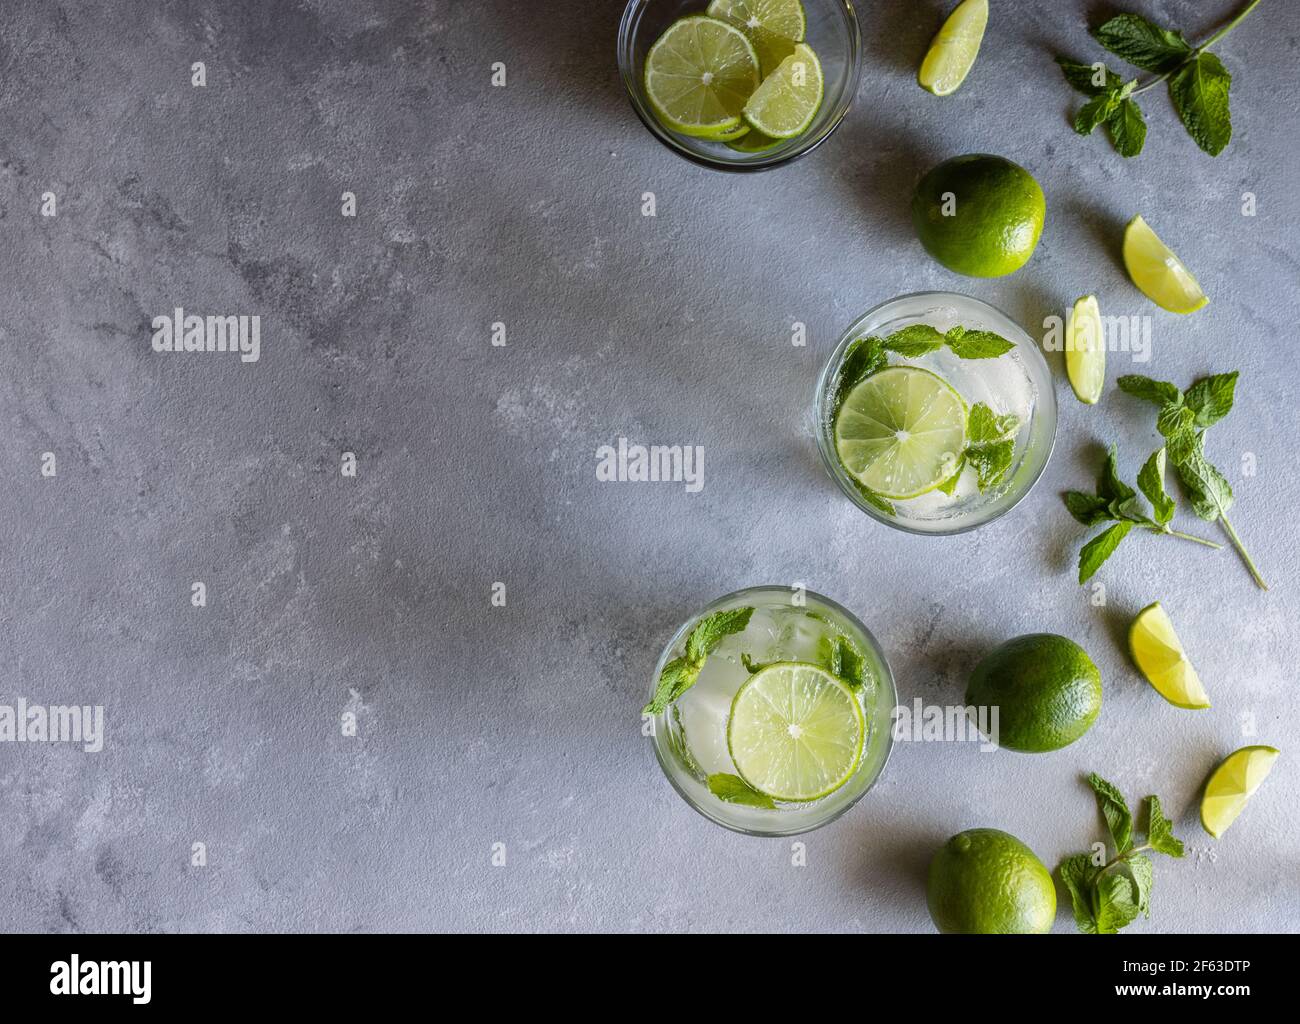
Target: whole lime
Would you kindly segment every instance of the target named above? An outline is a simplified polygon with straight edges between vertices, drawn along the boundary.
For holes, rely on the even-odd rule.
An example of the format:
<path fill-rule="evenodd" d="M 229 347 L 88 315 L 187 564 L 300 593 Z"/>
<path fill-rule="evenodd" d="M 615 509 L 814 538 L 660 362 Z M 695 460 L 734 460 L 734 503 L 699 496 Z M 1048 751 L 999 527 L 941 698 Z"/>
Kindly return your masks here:
<path fill-rule="evenodd" d="M 982 153 L 951 158 L 929 171 L 918 183 L 912 201 L 912 220 L 920 242 L 931 256 L 952 271 L 974 277 L 999 277 L 1015 272 L 1031 258 L 1042 232 L 1046 210 L 1044 194 L 1035 178 L 1021 166 L 1001 157 Z"/>
<path fill-rule="evenodd" d="M 983 658 L 973 670 L 966 691 L 966 705 L 990 709 L 986 721 L 994 725 L 990 739 L 1009 749 L 1027 752 L 1043 752 L 1059 749 L 1077 740 L 1091 727 L 1101 709 L 1102 695 L 1100 672 L 1082 647 L 1065 637 L 1053 634 L 1030 634 L 1005 642 Z"/>
<path fill-rule="evenodd" d="M 940 932 L 951 934 L 1036 934 L 1050 931 L 1056 914 L 1056 890 L 1049 872 L 1028 846 L 1004 831 L 979 827 L 953 836 L 934 855 L 929 870 L 926 895 L 930 914 Z"/>

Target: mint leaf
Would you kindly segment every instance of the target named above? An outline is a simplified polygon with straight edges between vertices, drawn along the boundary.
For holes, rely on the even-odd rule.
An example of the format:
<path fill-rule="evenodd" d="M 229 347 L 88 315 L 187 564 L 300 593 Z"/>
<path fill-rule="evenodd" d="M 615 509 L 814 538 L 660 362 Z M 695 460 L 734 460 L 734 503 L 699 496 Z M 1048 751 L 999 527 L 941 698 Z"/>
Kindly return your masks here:
<path fill-rule="evenodd" d="M 1132 846 L 1132 815 L 1122 794 L 1115 786 L 1095 773 L 1090 773 L 1086 780 L 1095 792 L 1098 807 L 1106 821 L 1110 833 L 1119 854 L 1125 853 Z"/>
<path fill-rule="evenodd" d="M 1144 146 L 1147 128 L 1142 112 L 1136 101 L 1130 98 L 1125 98 L 1107 114 L 1105 123 L 1114 148 L 1125 158 L 1131 158 L 1140 154 Z"/>
<path fill-rule="evenodd" d="M 1135 901 L 1139 912 L 1149 918 L 1150 914 L 1150 897 L 1154 879 L 1153 864 L 1148 857 L 1141 855 L 1136 855 L 1129 858 L 1125 862 L 1133 885 Z"/>
<path fill-rule="evenodd" d="M 887 499 L 865 487 L 856 480 L 851 480 L 858 494 L 869 504 L 884 514 L 892 517 L 896 514 L 893 504 Z"/>
<path fill-rule="evenodd" d="M 1194 412 L 1196 425 L 1203 428 L 1211 426 L 1227 415 L 1233 407 L 1235 388 L 1239 375 L 1237 371 L 1225 374 L 1218 374 L 1198 379 L 1186 392 L 1186 406 Z"/>
<path fill-rule="evenodd" d="M 1165 447 L 1152 454 L 1139 472 L 1137 479 L 1138 487 L 1151 503 L 1155 522 L 1163 527 L 1170 522 L 1175 514 L 1176 505 L 1165 489 L 1165 476 L 1167 456 Z"/>
<path fill-rule="evenodd" d="M 1208 521 L 1213 521 L 1223 515 L 1231 508 L 1234 499 L 1230 484 L 1216 468 L 1205 458 L 1203 448 L 1203 433 L 1188 433 L 1172 438 L 1169 447 L 1176 474 L 1190 497 L 1193 510 L 1199 517 Z"/>
<path fill-rule="evenodd" d="M 1177 858 L 1184 857 L 1184 844 L 1172 834 L 1172 824 L 1163 814 L 1158 797 L 1151 795 L 1146 798 L 1148 813 L 1147 844 L 1158 852 Z"/>
<path fill-rule="evenodd" d="M 1113 504 L 1122 502 L 1135 497 L 1135 491 L 1120 479 L 1118 473 L 1117 446 L 1112 444 L 1108 450 L 1107 458 L 1097 482 L 1097 495 Z"/>
<path fill-rule="evenodd" d="M 1117 523 L 1085 544 L 1080 552 L 1078 565 L 1079 571 L 1078 582 L 1082 584 L 1092 577 L 1109 557 L 1132 528 L 1133 523 L 1126 521 Z"/>
<path fill-rule="evenodd" d="M 1092 98 L 1077 112 L 1073 125 L 1075 132 L 1083 136 L 1089 136 L 1097 127 L 1106 122 L 1110 116 L 1118 107 L 1121 102 L 1117 93 L 1107 93 Z"/>
<path fill-rule="evenodd" d="M 654 697 L 642 710 L 642 714 L 660 714 L 679 696 L 693 685 L 698 675 L 685 658 L 676 658 L 669 662 L 661 672 Z"/>
<path fill-rule="evenodd" d="M 937 350 L 944 344 L 944 335 L 933 327 L 926 324 L 917 324 L 903 329 L 888 336 L 883 343 L 883 347 L 906 358 L 916 358 Z"/>
<path fill-rule="evenodd" d="M 1097 924 L 1093 908 L 1094 886 L 1099 869 L 1092 862 L 1090 854 L 1082 853 L 1067 858 L 1058 865 L 1058 873 L 1062 882 L 1070 896 L 1076 925 L 1080 932 L 1092 934 L 1097 932 Z"/>
<path fill-rule="evenodd" d="M 1193 428 L 1195 421 L 1195 412 L 1184 404 L 1171 403 L 1163 407 L 1157 419 L 1157 429 L 1161 435 L 1168 439 L 1173 439 Z"/>
<path fill-rule="evenodd" d="M 1054 59 L 1060 67 L 1068 83 L 1074 88 L 1085 95 L 1094 96 L 1117 90 L 1123 85 L 1122 79 L 1108 69 L 1104 63 L 1084 64 L 1059 56 Z"/>
<path fill-rule="evenodd" d="M 833 643 L 835 651 L 834 659 L 836 667 L 831 672 L 855 689 L 865 684 L 865 659 L 853 641 L 845 636 L 838 636 Z"/>
<path fill-rule="evenodd" d="M 655 694 L 642 710 L 642 714 L 660 714 L 696 682 L 707 657 L 727 635 L 738 633 L 745 629 L 754 610 L 751 606 L 713 613 L 695 625 L 687 638 L 685 654 L 670 661 L 664 668 L 656 685 Z"/>
<path fill-rule="evenodd" d="M 776 805 L 770 797 L 752 788 L 738 776 L 724 773 L 708 775 L 706 782 L 709 790 L 722 801 L 775 810 Z"/>
<path fill-rule="evenodd" d="M 1180 403 L 1184 400 L 1181 390 L 1171 383 L 1155 380 L 1142 375 L 1125 375 L 1118 378 L 1117 385 L 1124 392 L 1138 398 L 1152 402 L 1162 407 L 1171 403 Z"/>
<path fill-rule="evenodd" d="M 978 443 L 969 445 L 964 454 L 965 460 L 976 469 L 978 487 L 982 493 L 1000 483 L 1005 476 L 1013 461 L 1015 443 L 1013 439 L 1004 441 Z"/>
<path fill-rule="evenodd" d="M 837 414 L 848 392 L 860 381 L 884 368 L 887 364 L 883 341 L 876 337 L 863 337 L 850 343 L 840 367 L 833 412 Z"/>
<path fill-rule="evenodd" d="M 771 664 L 775 664 L 775 662 L 761 663 L 754 661 L 748 653 L 742 653 L 740 659 L 744 668 L 751 674 L 755 674 Z"/>
<path fill-rule="evenodd" d="M 954 327 L 944 336 L 948 347 L 961 359 L 975 359 L 996 358 L 1014 349 L 1013 343 L 992 332 L 979 330 L 969 331 L 959 327 Z"/>
<path fill-rule="evenodd" d="M 1119 874 L 1108 874 L 1100 876 L 1095 887 L 1097 906 L 1096 922 L 1098 934 L 1114 934 L 1138 917 L 1139 909 L 1131 879 Z"/>
<path fill-rule="evenodd" d="M 1120 14 L 1091 30 L 1090 34 L 1105 48 L 1129 63 L 1148 71 L 1162 73 L 1172 70 L 1192 53 L 1192 49 L 1180 33 L 1162 28 L 1136 14 Z"/>
<path fill-rule="evenodd" d="M 969 439 L 976 442 L 1003 440 L 1017 430 L 1020 424 L 1019 418 L 1013 414 L 998 415 L 985 403 L 979 402 L 971 407 L 968 418 L 967 434 Z"/>
<path fill-rule="evenodd" d="M 686 656 L 689 661 L 700 666 L 708 656 L 726 636 L 741 632 L 746 628 L 754 610 L 751 606 L 717 612 L 700 621 L 691 632 L 686 642 Z"/>
<path fill-rule="evenodd" d="M 958 460 L 952 475 L 937 487 L 938 490 L 948 496 L 952 496 L 955 492 L 966 463 L 964 456 Z"/>
<path fill-rule="evenodd" d="M 1097 525 L 1110 519 L 1109 502 L 1097 496 L 1078 491 L 1070 491 L 1063 494 L 1064 501 L 1071 515 L 1079 522 L 1086 526 L 1092 526 Z"/>
<path fill-rule="evenodd" d="M 1229 101 L 1231 75 L 1217 56 L 1209 52 L 1202 52 L 1169 80 L 1169 92 L 1174 105 L 1187 130 L 1199 147 L 1212 156 L 1217 156 L 1230 141 L 1232 132 Z"/>

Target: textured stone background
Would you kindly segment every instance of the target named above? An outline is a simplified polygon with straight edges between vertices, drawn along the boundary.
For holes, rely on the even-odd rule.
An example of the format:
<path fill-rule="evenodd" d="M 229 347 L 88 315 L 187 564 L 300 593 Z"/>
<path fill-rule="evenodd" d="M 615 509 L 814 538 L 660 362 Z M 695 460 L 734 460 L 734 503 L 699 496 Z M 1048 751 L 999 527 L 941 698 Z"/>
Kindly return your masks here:
<path fill-rule="evenodd" d="M 968 826 L 1004 827 L 1051 863 L 1093 841 L 1101 829 L 1081 773 L 1098 769 L 1132 796 L 1158 791 L 1190 846 L 1187 860 L 1158 864 L 1154 916 L 1137 931 L 1300 929 L 1296 659 L 1297 489 L 1297 15 L 1291 3 L 1269 0 L 1218 50 L 1234 72 L 1235 141 L 1217 161 L 1194 148 L 1160 92 L 1149 93 L 1147 152 L 1128 163 L 1066 123 L 1076 103 L 1050 56 L 1101 54 L 1084 33 L 1092 5 L 998 1 L 980 63 L 960 94 L 940 102 L 912 79 L 944 3 L 861 3 L 867 60 L 857 105 L 835 137 L 808 159 L 765 176 L 725 176 L 688 165 L 655 142 L 630 112 L 613 61 L 619 2 L 71 2 L 12 0 L 0 16 L 0 513 L 8 538 L 0 548 L 1 700 L 106 705 L 106 751 L 0 744 L 0 926 L 7 930 L 928 930 L 922 875 L 935 844 Z M 839 495 L 818 465 L 805 414 L 816 373 L 846 323 L 885 297 L 951 287 L 999 304 L 1031 328 L 1089 290 L 1108 312 L 1154 315 L 1153 374 L 1184 382 L 1205 371 L 1242 370 L 1237 408 L 1209 444 L 1239 491 L 1236 524 L 1275 587 L 1259 593 L 1233 554 L 1135 536 L 1104 570 L 1110 603 L 1095 609 L 1071 574 L 1082 536 L 1057 494 L 1092 477 L 1103 441 L 1120 440 L 1128 474 L 1155 445 L 1151 412 L 1116 393 L 1085 409 L 1058 380 L 1063 415 L 1056 454 L 1037 490 L 1007 519 L 956 539 L 913 538 L 872 523 Z M 800 580 L 857 610 L 890 652 L 903 700 L 957 701 L 974 658 L 995 642 L 1032 630 L 1062 631 L 1086 645 L 1103 671 L 1107 704 L 1087 738 L 1055 755 L 980 754 L 972 744 L 899 744 L 878 787 L 843 819 L 806 839 L 808 867 L 791 867 L 789 843 L 733 836 L 698 817 L 669 789 L 639 732 L 637 710 L 661 644 L 687 614 L 738 585 Z M 995 151 L 1025 164 L 1046 188 L 1050 221 L 1032 264 L 1000 281 L 959 280 L 923 256 L 905 221 L 912 182 L 929 163 L 965 151 Z M 1216 703 L 1200 714 L 1166 706 L 1127 664 L 1122 639 L 1132 613 L 1158 597 L 1168 605 Z M 1192 266 L 1214 301 L 1190 319 L 1161 313 L 1128 285 L 1117 256 L 1123 223 L 1140 210 Z M 1199 785 L 1219 756 L 1249 741 L 1285 749 L 1268 785 L 1223 842 L 1210 842 L 1195 819 Z M 262 361 L 150 351 L 149 319 L 173 308 L 263 316 Z M 706 445 L 706 488 L 596 483 L 594 450 L 617 439 Z M 1134 0 L 1128 4 L 1202 37 L 1233 4 Z M 209 607 L 190 607 L 191 581 L 208 583 Z M 359 454 L 357 479 L 338 473 L 343 450 Z M 507 88 L 488 87 L 494 60 L 508 64 Z M 808 347 L 789 345 L 794 320 L 809 324 Z M 189 86 L 194 60 L 208 63 L 207 88 Z M 342 191 L 358 194 L 357 218 L 340 217 Z M 208 844 L 209 866 L 188 866 L 194 841 Z M 38 216 L 44 191 L 58 194 L 58 217 Z M 640 216 L 642 192 L 657 193 L 658 218 Z M 356 739 L 339 735 L 346 710 L 360 715 Z M 489 346 L 492 322 L 508 324 L 508 346 Z M 58 454 L 57 478 L 39 475 L 43 451 Z M 1241 192 L 1258 195 L 1258 217 L 1241 216 Z M 508 584 L 507 608 L 488 604 L 496 580 Z M 1242 453 L 1257 455 L 1258 476 L 1242 479 Z M 507 844 L 507 866 L 489 865 L 494 842 Z"/>

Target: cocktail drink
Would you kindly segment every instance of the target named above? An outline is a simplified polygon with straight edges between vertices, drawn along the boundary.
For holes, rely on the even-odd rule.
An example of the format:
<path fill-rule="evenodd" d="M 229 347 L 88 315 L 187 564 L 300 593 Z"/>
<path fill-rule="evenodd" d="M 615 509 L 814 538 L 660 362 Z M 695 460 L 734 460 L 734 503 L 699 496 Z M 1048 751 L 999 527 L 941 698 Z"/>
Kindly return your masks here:
<path fill-rule="evenodd" d="M 922 533 L 955 533 L 975 528 L 1008 511 L 1026 495 L 1045 467 L 1056 435 L 1056 405 L 1049 368 L 1034 341 L 1004 313 L 981 301 L 953 293 L 922 293 L 893 299 L 860 317 L 844 335 L 819 380 L 815 402 L 819 447 L 828 471 L 848 497 L 867 513 L 897 528 Z"/>
<path fill-rule="evenodd" d="M 883 769 L 891 744 L 890 719 L 897 698 L 888 663 L 873 637 L 857 619 L 830 599 L 802 589 L 770 586 L 741 591 L 719 600 L 679 628 L 659 660 L 645 712 L 653 728 L 652 743 L 661 766 L 678 792 L 705 817 L 734 830 L 758 835 L 788 835 L 816 828 L 841 814 L 868 790 Z"/>

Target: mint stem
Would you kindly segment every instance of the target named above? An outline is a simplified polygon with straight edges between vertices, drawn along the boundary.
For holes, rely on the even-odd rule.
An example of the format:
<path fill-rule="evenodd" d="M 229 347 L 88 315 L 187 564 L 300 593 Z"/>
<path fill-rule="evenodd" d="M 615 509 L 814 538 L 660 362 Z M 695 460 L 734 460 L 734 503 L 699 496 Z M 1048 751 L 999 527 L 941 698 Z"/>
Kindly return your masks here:
<path fill-rule="evenodd" d="M 1142 528 L 1155 533 L 1175 537 L 1193 542 L 1216 550 L 1222 548 L 1221 544 L 1199 537 L 1164 527 L 1142 524 Z"/>
<path fill-rule="evenodd" d="M 1264 590 L 1269 590 L 1268 586 L 1265 582 L 1226 515 L 1220 512 L 1220 519 L 1224 528 L 1252 575 L 1258 586 Z"/>
<path fill-rule="evenodd" d="M 1240 24 L 1254 9 L 1262 0 L 1252 0 L 1249 4 L 1223 27 L 1194 49 L 1184 61 L 1150 81 L 1134 89 L 1132 96 L 1138 95 L 1165 81 L 1195 59 L 1202 53 L 1221 40 Z"/>

